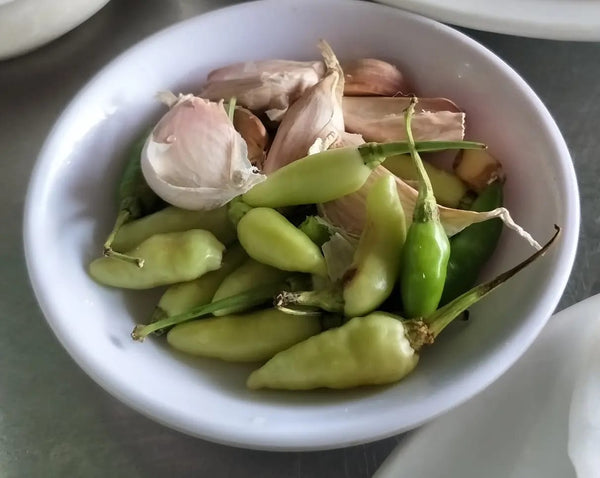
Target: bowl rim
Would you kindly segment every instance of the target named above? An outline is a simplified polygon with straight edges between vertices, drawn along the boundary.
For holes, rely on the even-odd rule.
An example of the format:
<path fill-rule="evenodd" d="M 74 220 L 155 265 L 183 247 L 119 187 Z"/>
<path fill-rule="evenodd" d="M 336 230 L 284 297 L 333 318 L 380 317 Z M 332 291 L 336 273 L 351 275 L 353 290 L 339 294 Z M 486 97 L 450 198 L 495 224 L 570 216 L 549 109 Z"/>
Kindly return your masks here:
<path fill-rule="evenodd" d="M 247 427 L 243 431 L 216 427 L 207 422 L 198 427 L 195 421 L 191 426 L 178 413 L 159 401 L 151 402 L 134 387 L 97 368 L 94 360 L 81 345 L 71 338 L 65 325 L 57 316 L 51 295 L 44 287 L 41 267 L 36 261 L 36 207 L 44 181 L 45 173 L 52 163 L 53 157 L 52 151 L 61 140 L 60 132 L 82 97 L 105 74 L 150 44 L 178 29 L 200 22 L 208 22 L 215 16 L 235 14 L 244 16 L 244 12 L 277 4 L 312 6 L 323 5 L 323 0 L 259 0 L 218 9 L 181 21 L 146 37 L 123 52 L 99 70 L 78 92 L 63 111 L 50 131 L 41 149 L 32 172 L 25 201 L 23 228 L 25 258 L 30 281 L 39 305 L 48 324 L 61 344 L 78 365 L 98 384 L 116 398 L 141 414 L 168 427 L 196 437 L 227 445 L 253 449 L 290 451 L 331 449 L 371 442 L 392 436 L 417 427 L 459 405 L 481 391 L 497 379 L 516 362 L 533 342 L 554 311 L 565 288 L 575 259 L 579 233 L 580 215 L 579 193 L 573 163 L 563 136 L 546 107 L 527 83 L 507 64 L 492 52 L 460 31 L 419 15 L 379 4 L 353 0 L 327 0 L 328 3 L 347 8 L 360 8 L 367 12 L 374 10 L 386 10 L 387 14 L 408 19 L 439 30 L 481 54 L 513 82 L 526 96 L 531 108 L 540 118 L 553 143 L 551 147 L 563 158 L 558 167 L 564 175 L 566 191 L 566 223 L 563 227 L 561 257 L 554 274 L 535 309 L 535 320 L 529 322 L 529 328 L 519 334 L 519 339 L 504 345 L 500 354 L 502 359 L 485 369 L 479 368 L 468 374 L 470 386 L 467 390 L 454 389 L 444 404 L 432 412 L 419 414 L 400 427 L 393 423 L 382 424 L 376 432 L 362 433 L 358 429 L 353 435 L 346 432 L 329 433 L 323 430 L 303 436 L 292 434 L 285 437 L 271 436 L 262 429 Z"/>

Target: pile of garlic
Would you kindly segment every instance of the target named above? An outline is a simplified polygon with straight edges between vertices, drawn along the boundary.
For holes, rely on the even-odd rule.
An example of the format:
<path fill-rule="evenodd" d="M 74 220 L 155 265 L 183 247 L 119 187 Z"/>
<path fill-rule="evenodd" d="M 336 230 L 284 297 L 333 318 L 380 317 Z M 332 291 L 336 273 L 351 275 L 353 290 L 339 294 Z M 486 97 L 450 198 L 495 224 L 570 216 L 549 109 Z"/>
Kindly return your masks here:
<path fill-rule="evenodd" d="M 304 156 L 328 149 L 371 142 L 405 141 L 404 112 L 415 92 L 397 67 L 379 59 L 368 58 L 340 62 L 326 41 L 319 41 L 322 61 L 264 60 L 234 64 L 212 71 L 196 96 L 163 93 L 158 96 L 170 108 L 150 133 L 142 153 L 142 171 L 147 182 L 157 195 L 174 206 L 192 210 L 208 210 L 222 206 L 266 179 L 266 175 Z M 416 141 L 463 140 L 465 131 L 465 113 L 453 102 L 444 98 L 420 98 L 412 126 Z M 363 227 L 366 196 L 372 180 L 354 194 L 319 206 L 319 213 L 332 224 L 358 236 Z M 472 223 L 498 217 L 537 247 L 537 243 L 516 224 L 504 208 L 482 213 L 440 206 L 442 222 L 449 236 L 455 234 Z M 503 174 L 500 163 L 483 151 L 461 178 L 473 190 Z M 408 181 L 395 177 L 407 219 L 411 217 L 417 192 Z M 381 165 L 373 173 L 373 178 L 391 172 Z M 472 178 L 474 170 L 483 172 Z"/>

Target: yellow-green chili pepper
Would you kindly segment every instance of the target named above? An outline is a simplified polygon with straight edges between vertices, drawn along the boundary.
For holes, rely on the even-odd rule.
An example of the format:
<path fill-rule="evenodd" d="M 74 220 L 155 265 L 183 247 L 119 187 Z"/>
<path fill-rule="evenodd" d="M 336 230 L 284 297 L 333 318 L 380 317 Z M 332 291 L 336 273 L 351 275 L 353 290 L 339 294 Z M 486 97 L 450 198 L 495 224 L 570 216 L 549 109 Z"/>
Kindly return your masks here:
<path fill-rule="evenodd" d="M 393 175 L 386 175 L 379 178 L 371 188 L 366 200 L 367 221 L 353 258 L 353 263 L 344 276 L 340 289 L 340 284 L 328 288 L 299 292 L 285 292 L 276 297 L 276 305 L 283 310 L 288 310 L 290 306 L 310 306 L 336 313 L 342 313 L 348 317 L 362 316 L 374 310 L 384 302 L 392 292 L 400 271 L 402 250 L 406 237 L 406 225 L 404 213 L 397 191 Z"/>
<path fill-rule="evenodd" d="M 430 179 L 437 202 L 442 205 L 454 208 L 458 207 L 461 201 L 468 192 L 468 187 L 460 178 L 451 172 L 438 168 L 432 164 L 424 161 L 424 167 Z M 395 175 L 405 180 L 418 180 L 418 174 L 413 161 L 410 155 L 395 155 L 387 158 L 382 165 Z"/>
<path fill-rule="evenodd" d="M 221 267 L 194 280 L 175 284 L 169 287 L 161 297 L 152 316 L 152 322 L 171 316 L 185 312 L 195 307 L 211 302 L 215 293 L 225 278 L 233 271 L 238 268 L 247 257 L 246 253 L 240 245 L 236 244 L 227 250 L 222 261 Z"/>
<path fill-rule="evenodd" d="M 375 385 L 398 381 L 414 369 L 418 361 L 418 356 L 406 336 L 403 323 L 393 316 L 380 312 L 375 312 L 367 316 L 354 318 L 340 327 L 327 330 L 293 346 L 277 354 L 264 365 L 249 376 L 247 386 L 252 389 L 266 388 L 296 390 L 304 390 L 324 387 L 338 389 L 349 388 L 364 385 Z"/>
<path fill-rule="evenodd" d="M 120 251 L 132 249 L 143 241 L 156 234 L 172 232 L 181 232 L 192 229 L 203 229 L 209 231 L 221 242 L 227 246 L 235 240 L 235 228 L 229 220 L 226 206 L 207 211 L 192 211 L 170 206 L 155 213 L 125 224 L 121 227 L 113 241 L 112 247 L 116 250 Z"/>
<path fill-rule="evenodd" d="M 257 184 L 242 196 L 244 202 L 254 207 L 269 207 L 276 208 L 288 206 L 328 202 L 354 192 L 361 188 L 374 168 L 380 165 L 386 157 L 409 152 L 408 142 L 395 142 L 393 143 L 366 143 L 357 147 L 338 148 L 310 155 L 295 161 L 274 172 L 264 181 Z M 417 143 L 414 147 L 421 151 L 436 151 L 448 149 L 481 149 L 482 144 L 462 141 L 456 142 L 437 141 Z"/>
<path fill-rule="evenodd" d="M 218 301 L 247 291 L 255 287 L 270 283 L 283 281 L 291 274 L 287 271 L 284 271 L 256 261 L 254 259 L 248 258 L 241 264 L 227 275 L 216 290 L 211 301 Z M 226 315 L 238 312 L 241 309 L 234 307 L 222 309 L 214 313 L 215 316 Z"/>
<path fill-rule="evenodd" d="M 411 129 L 411 121 L 417 99 L 413 98 L 406 112 L 406 131 L 412 157 L 419 175 L 419 186 L 418 195 L 413 214 L 413 221 L 408 231 L 403 251 L 400 286 L 403 309 L 407 317 L 424 317 L 434 312 L 437 308 L 443 291 L 450 252 L 450 244 L 439 218 L 439 213 L 432 187 L 420 157 L 414 146 L 414 141 Z"/>
<path fill-rule="evenodd" d="M 144 268 L 140 268 L 134 264 L 111 257 L 104 257 L 94 260 L 89 266 L 89 273 L 98 282 L 109 286 L 132 289 L 146 289 L 162 285 L 167 285 L 195 279 L 208 272 L 220 268 L 224 246 L 210 232 L 202 230 L 191 230 L 189 231 L 154 235 L 126 254 L 142 258 L 145 262 Z"/>
<path fill-rule="evenodd" d="M 345 281 L 343 290 L 344 308 L 344 315 L 351 317 L 362 316 L 374 310 L 382 304 L 392 292 L 400 271 L 402 250 L 406 237 L 406 223 L 403 209 L 397 191 L 395 181 L 392 175 L 386 175 L 379 179 L 372 187 L 367 197 L 367 222 L 354 256 L 354 262 Z"/>
<path fill-rule="evenodd" d="M 176 349 L 189 354 L 237 362 L 247 362 L 267 360 L 277 353 L 320 332 L 321 328 L 319 316 L 299 316 L 286 314 L 276 309 L 266 309 L 238 315 L 229 315 L 196 320 L 179 325 L 171 329 L 167 336 L 168 343 Z"/>
<path fill-rule="evenodd" d="M 326 263 L 319 247 L 304 233 L 287 220 L 283 215 L 273 209 L 260 207 L 252 209 L 245 213 L 239 221 L 237 226 L 238 240 L 249 256 L 260 262 L 282 270 L 302 272 L 323 276 L 327 275 Z"/>
<path fill-rule="evenodd" d="M 400 317 L 382 312 L 374 312 L 364 317 L 353 318 L 340 327 L 323 332 L 280 352 L 248 377 L 247 386 L 252 389 L 266 388 L 296 390 L 304 390 L 324 387 L 338 389 L 367 385 L 391 383 L 402 379 L 416 367 L 420 349 L 425 345 L 431 344 L 447 325 L 464 311 L 546 252 L 558 235 L 559 228 L 546 245 L 523 262 L 492 280 L 476 287 L 423 319 L 404 320 Z"/>

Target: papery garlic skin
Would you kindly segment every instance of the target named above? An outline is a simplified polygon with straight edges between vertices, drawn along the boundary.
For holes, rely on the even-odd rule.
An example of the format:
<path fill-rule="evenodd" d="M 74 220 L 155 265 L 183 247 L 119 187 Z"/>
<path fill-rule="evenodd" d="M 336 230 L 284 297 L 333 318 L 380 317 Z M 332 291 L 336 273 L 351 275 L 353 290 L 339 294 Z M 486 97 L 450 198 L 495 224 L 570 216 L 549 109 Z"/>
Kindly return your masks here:
<path fill-rule="evenodd" d="M 355 60 L 349 60 L 342 63 L 345 78 L 344 93 L 345 96 L 390 96 L 405 95 L 410 93 L 411 89 L 404 76 L 398 68 L 394 65 L 382 60 L 371 58 L 363 58 Z"/>
<path fill-rule="evenodd" d="M 319 44 L 328 69 L 323 79 L 304 93 L 296 102 L 292 104 L 282 121 L 267 155 L 263 169 L 264 174 L 269 174 L 286 165 L 311 153 L 327 150 L 339 139 L 341 134 L 344 130 L 344 121 L 342 109 L 342 100 L 344 84 L 343 71 L 334 53 L 327 43 L 323 41 Z"/>
<path fill-rule="evenodd" d="M 284 60 L 266 60 L 261 61 L 238 63 L 215 70 L 209 73 L 206 84 L 200 92 L 201 96 L 215 101 L 235 96 L 238 104 L 256 112 L 266 112 L 270 120 L 279 121 L 287 111 L 288 107 L 308 89 L 319 82 L 325 73 L 325 64 L 320 61 L 305 62 Z"/>
<path fill-rule="evenodd" d="M 410 102 L 410 98 L 396 97 L 352 97 L 344 96 L 343 101 L 343 110 L 345 127 L 348 132 L 361 134 L 366 141 L 386 142 L 391 141 L 402 141 L 406 140 L 404 112 Z M 412 123 L 412 131 L 416 141 L 455 141 L 463 139 L 465 128 L 465 114 L 450 100 L 443 98 L 419 98 Z"/>
<path fill-rule="evenodd" d="M 141 157 L 142 172 L 148 184 L 158 196 L 170 204 L 184 209 L 197 210 L 208 210 L 222 206 L 235 197 L 244 193 L 267 178 L 257 172 L 248 159 L 247 146 L 240 134 L 235 130 L 224 109 L 222 103 L 216 103 L 191 95 L 181 95 L 178 99 L 161 119 L 150 134 L 143 149 Z"/>

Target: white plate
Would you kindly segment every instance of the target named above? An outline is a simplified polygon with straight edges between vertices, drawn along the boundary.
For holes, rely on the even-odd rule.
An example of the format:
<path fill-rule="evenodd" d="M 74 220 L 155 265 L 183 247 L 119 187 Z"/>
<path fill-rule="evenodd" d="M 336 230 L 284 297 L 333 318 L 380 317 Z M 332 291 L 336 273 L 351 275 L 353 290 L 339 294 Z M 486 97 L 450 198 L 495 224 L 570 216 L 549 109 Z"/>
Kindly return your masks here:
<path fill-rule="evenodd" d="M 427 0 L 377 0 L 383 3 L 422 14 L 440 21 L 460 26 L 481 30 L 530 37 L 561 40 L 600 41 L 600 0 L 594 0 Z"/>
<path fill-rule="evenodd" d="M 399 446 L 384 463 L 376 474 L 376 478 L 397 478 L 403 476 L 421 476 L 429 478 L 479 478 L 483 476 L 490 478 L 573 478 L 577 475 L 568 455 L 569 417 L 572 412 L 571 401 L 575 384 L 580 382 L 579 371 L 586 371 L 582 355 L 589 355 L 591 337 L 600 338 L 600 295 L 596 295 L 559 313 L 553 317 L 536 342 L 514 367 L 493 385 L 477 396 L 414 434 L 406 443 Z M 582 478 L 599 478 L 597 472 L 579 476 Z M 600 362 L 594 368 L 600 374 Z M 570 429 L 572 434 L 582 431 Z"/>

